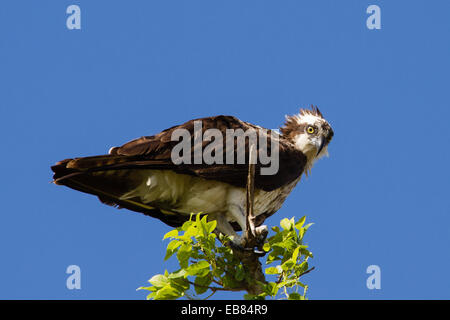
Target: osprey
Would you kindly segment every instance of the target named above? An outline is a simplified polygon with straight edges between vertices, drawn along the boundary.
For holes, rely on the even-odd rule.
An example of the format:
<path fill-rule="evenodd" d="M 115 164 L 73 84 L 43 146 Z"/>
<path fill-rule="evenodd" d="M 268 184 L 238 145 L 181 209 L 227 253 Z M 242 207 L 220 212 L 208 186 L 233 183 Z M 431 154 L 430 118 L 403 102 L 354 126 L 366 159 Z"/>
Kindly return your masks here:
<path fill-rule="evenodd" d="M 312 106 L 311 109 L 301 109 L 298 115 L 286 116 L 286 121 L 278 133 L 240 120 L 235 117 L 223 115 L 191 120 L 183 124 L 165 130 L 155 135 L 138 138 L 119 147 L 112 147 L 107 155 L 74 158 L 60 161 L 50 168 L 54 171 L 54 183 L 97 196 L 102 203 L 139 212 L 158 219 L 170 226 L 177 227 L 190 218 L 191 213 L 207 213 L 210 219 L 216 219 L 218 231 L 230 236 L 238 245 L 242 239 L 235 231 L 246 230 L 246 188 L 250 150 L 250 139 L 243 139 L 241 144 L 236 140 L 221 147 L 220 134 L 224 136 L 233 131 L 247 132 L 251 130 L 266 140 L 266 143 L 257 143 L 256 153 L 261 155 L 263 150 L 272 157 L 276 155 L 277 171 L 270 174 L 262 174 L 268 163 L 257 159 L 255 163 L 253 230 L 257 234 L 267 229 L 262 225 L 265 219 L 280 209 L 286 198 L 301 178 L 303 174 L 307 175 L 316 160 L 327 154 L 327 147 L 333 136 L 333 130 L 317 107 Z M 179 151 L 179 139 L 173 139 L 177 132 L 184 132 L 187 139 L 192 145 Z M 208 150 L 216 161 L 207 163 L 198 157 L 198 150 Z M 182 162 L 174 158 L 175 148 L 187 161 Z M 199 135 L 214 132 L 213 137 L 199 139 Z M 244 155 L 239 161 L 239 152 Z"/>

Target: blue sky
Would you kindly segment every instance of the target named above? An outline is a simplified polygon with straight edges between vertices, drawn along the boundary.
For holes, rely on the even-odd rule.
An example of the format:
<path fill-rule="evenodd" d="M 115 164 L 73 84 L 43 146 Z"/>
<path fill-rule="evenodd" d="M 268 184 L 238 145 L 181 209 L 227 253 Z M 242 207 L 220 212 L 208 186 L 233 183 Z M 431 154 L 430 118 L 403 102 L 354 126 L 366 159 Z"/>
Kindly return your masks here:
<path fill-rule="evenodd" d="M 303 279 L 309 286 L 309 299 L 450 299 L 450 202 L 449 191 L 450 41 L 449 1 L 236 1 L 9 1 L 0 4 L 0 117 L 2 185 L 1 189 L 2 209 L 0 224 L 0 299 L 144 299 L 146 293 L 134 291 L 153 275 L 175 267 L 173 263 L 163 263 L 166 242 L 161 239 L 170 228 L 159 221 L 140 214 L 103 205 L 94 197 L 51 184 L 50 165 L 63 158 L 103 154 L 111 147 L 143 135 L 150 135 L 193 118 L 221 114 L 230 114 L 268 128 L 280 127 L 286 114 L 296 113 L 299 107 L 317 104 L 334 128 L 335 136 L 329 148 L 330 156 L 317 163 L 310 177 L 299 184 L 278 213 L 265 222 L 270 226 L 277 225 L 282 218 L 307 216 L 308 221 L 316 223 L 308 232 L 306 240 L 315 256 L 310 263 L 317 268 Z M 65 269 L 72 263 L 81 267 L 81 290 L 67 290 Z M 366 286 L 366 267 L 377 264 L 381 269 L 381 290 L 369 290 Z M 81 7 L 81 30 L 68 30 L 66 9 L 71 3 Z M 371 3 L 381 7 L 381 30 L 368 30 L 366 9 Z M 216 295 L 217 298 L 242 298 L 242 293 Z"/>

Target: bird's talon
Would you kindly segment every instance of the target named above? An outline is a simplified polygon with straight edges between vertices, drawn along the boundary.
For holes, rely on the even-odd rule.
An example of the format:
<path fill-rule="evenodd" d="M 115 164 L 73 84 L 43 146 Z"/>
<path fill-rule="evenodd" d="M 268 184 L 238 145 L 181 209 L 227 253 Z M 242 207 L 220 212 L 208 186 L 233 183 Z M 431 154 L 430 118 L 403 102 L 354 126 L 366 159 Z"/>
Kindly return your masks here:
<path fill-rule="evenodd" d="M 253 253 L 261 257 L 266 255 L 266 253 L 263 249 L 262 251 L 261 248 L 254 248 L 254 249 Z"/>
<path fill-rule="evenodd" d="M 242 251 L 246 251 L 247 247 L 246 249 L 244 246 L 233 241 L 230 241 L 229 244 L 230 248 L 234 250 Z"/>

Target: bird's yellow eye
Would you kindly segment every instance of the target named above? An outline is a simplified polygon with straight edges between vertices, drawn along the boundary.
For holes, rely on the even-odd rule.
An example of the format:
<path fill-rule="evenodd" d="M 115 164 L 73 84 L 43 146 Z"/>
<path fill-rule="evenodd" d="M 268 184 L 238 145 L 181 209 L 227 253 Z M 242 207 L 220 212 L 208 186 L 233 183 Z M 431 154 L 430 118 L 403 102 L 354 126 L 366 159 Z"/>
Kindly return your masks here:
<path fill-rule="evenodd" d="M 307 131 L 309 134 L 313 134 L 315 132 L 315 128 L 311 126 L 309 126 L 307 127 Z"/>

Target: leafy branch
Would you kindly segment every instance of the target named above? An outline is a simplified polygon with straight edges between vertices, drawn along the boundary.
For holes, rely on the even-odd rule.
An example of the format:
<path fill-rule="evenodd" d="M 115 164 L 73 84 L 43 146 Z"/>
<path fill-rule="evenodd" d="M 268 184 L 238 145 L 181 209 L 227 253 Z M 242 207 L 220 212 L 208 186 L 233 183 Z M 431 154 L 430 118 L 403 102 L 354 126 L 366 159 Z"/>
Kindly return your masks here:
<path fill-rule="evenodd" d="M 180 227 L 168 232 L 163 239 L 172 239 L 167 246 L 165 260 L 176 256 L 180 268 L 173 272 L 166 271 L 162 274 L 155 275 L 149 280 L 150 286 L 142 287 L 137 289 L 150 291 L 146 299 L 176 299 L 181 297 L 196 298 L 204 297 L 209 298 L 218 291 L 247 291 L 243 298 L 250 299 L 280 298 L 285 299 L 305 299 L 308 287 L 300 281 L 301 277 L 315 268 L 309 268 L 308 260 L 312 255 L 307 246 L 303 242 L 303 237 L 311 224 L 305 225 L 305 216 L 296 222 L 294 218 L 281 220 L 280 227 L 273 227 L 272 231 L 276 233 L 267 239 L 262 249 L 267 253 L 266 265 L 274 265 L 265 269 L 265 275 L 273 278 L 273 282 L 255 278 L 252 268 L 242 259 L 241 252 L 229 246 L 229 238 L 216 232 L 217 221 L 208 221 L 207 216 L 198 214 L 192 217 Z M 257 292 L 250 290 L 255 287 L 259 288 Z"/>

